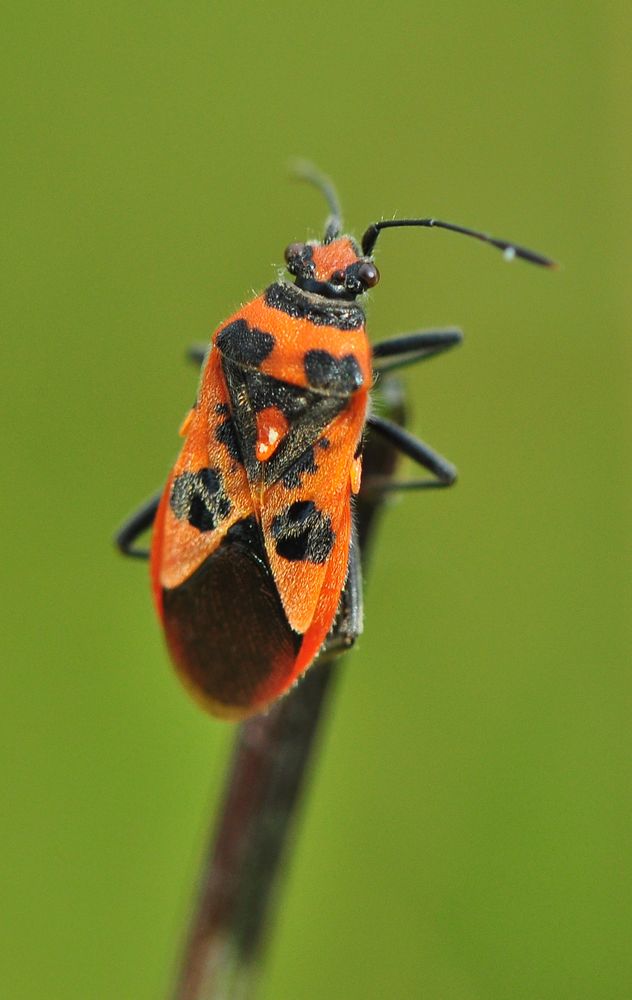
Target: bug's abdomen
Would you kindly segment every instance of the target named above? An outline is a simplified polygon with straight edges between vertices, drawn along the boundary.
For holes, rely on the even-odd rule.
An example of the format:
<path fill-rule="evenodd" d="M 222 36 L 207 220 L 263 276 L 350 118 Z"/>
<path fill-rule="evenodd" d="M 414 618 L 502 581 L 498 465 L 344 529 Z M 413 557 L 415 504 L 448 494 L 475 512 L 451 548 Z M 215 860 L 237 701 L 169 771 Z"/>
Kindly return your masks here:
<path fill-rule="evenodd" d="M 292 630 L 288 623 L 262 549 L 257 526 L 253 518 L 239 523 L 194 574 L 174 589 L 162 589 L 163 624 L 169 649 L 184 683 L 212 714 L 238 720 L 255 712 L 286 688 L 294 672 L 297 654 L 303 638 Z"/>

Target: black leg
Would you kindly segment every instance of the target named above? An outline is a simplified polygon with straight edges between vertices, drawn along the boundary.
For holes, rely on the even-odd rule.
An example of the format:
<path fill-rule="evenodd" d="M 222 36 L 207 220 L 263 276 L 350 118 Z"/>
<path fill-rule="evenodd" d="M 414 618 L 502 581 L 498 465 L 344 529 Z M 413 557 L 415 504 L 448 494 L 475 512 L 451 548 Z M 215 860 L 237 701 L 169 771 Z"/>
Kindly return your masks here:
<path fill-rule="evenodd" d="M 436 478 L 401 482 L 388 480 L 382 483 L 375 477 L 363 484 L 363 488 L 370 491 L 389 492 L 418 489 L 441 488 L 452 485 L 457 479 L 457 470 L 450 462 L 419 439 L 409 433 L 399 425 L 375 415 L 370 415 L 367 422 L 370 429 L 380 434 L 396 449 L 430 472 Z"/>
<path fill-rule="evenodd" d="M 463 338 L 462 332 L 456 328 L 448 328 L 441 330 L 430 330 L 401 335 L 375 344 L 372 349 L 374 358 L 377 362 L 373 367 L 376 372 L 382 373 L 416 363 L 438 355 L 460 344 Z"/>
<path fill-rule="evenodd" d="M 127 519 L 115 535 L 115 543 L 123 554 L 131 557 L 147 559 L 149 555 L 149 550 L 136 548 L 133 544 L 137 538 L 153 524 L 162 493 L 162 489 L 149 499 Z"/>
<path fill-rule="evenodd" d="M 326 648 L 328 652 L 346 648 L 350 648 L 363 630 L 363 594 L 360 549 L 354 524 L 352 531 L 347 579 L 342 594 L 339 608 L 335 622 L 326 642 Z"/>
<path fill-rule="evenodd" d="M 201 366 L 204 362 L 209 349 L 209 344 L 200 343 L 192 345 L 187 349 L 186 356 L 188 360 L 199 366 Z"/>

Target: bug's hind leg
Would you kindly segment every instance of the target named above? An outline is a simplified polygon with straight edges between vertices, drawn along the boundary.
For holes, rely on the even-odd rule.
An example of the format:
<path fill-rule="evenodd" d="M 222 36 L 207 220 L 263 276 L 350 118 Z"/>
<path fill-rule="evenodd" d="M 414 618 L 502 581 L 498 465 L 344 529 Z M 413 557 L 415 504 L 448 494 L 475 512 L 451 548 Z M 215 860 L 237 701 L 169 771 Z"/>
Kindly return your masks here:
<path fill-rule="evenodd" d="M 367 424 L 371 431 L 377 432 L 396 449 L 430 472 L 434 478 L 406 481 L 400 481 L 388 479 L 382 480 L 378 477 L 372 477 L 363 484 L 363 490 L 382 493 L 404 490 L 443 488 L 453 485 L 457 478 L 457 471 L 453 464 L 425 443 L 412 435 L 399 425 L 376 415 L 370 415 Z"/>
<path fill-rule="evenodd" d="M 153 524 L 163 490 L 156 493 L 150 498 L 124 522 L 115 535 L 115 543 L 123 554 L 132 557 L 145 559 L 149 558 L 149 550 L 135 547 L 134 543 L 139 536 Z"/>
<path fill-rule="evenodd" d="M 352 532 L 347 579 L 342 594 L 336 619 L 325 644 L 325 649 L 328 653 L 341 651 L 352 646 L 363 630 L 363 594 L 360 549 L 356 531 L 354 525 Z"/>
<path fill-rule="evenodd" d="M 416 332 L 405 334 L 379 342 L 372 347 L 375 373 L 384 373 L 426 360 L 443 353 L 461 343 L 463 339 L 463 333 L 457 328 L 446 328 L 439 330 L 432 330 Z"/>

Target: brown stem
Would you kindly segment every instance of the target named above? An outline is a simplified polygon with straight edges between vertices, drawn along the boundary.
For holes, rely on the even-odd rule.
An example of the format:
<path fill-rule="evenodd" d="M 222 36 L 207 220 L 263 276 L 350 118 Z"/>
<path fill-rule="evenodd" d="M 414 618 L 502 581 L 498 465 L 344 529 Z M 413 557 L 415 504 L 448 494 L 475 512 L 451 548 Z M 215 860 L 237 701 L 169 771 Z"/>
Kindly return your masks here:
<path fill-rule="evenodd" d="M 336 671 L 336 655 L 322 654 L 300 683 L 266 714 L 253 717 L 240 725 L 222 809 L 198 887 L 198 897 L 194 909 L 173 1000 L 249 1000 L 253 997 L 282 860 L 287 862 L 287 847 L 318 729 Z M 392 448 L 376 437 L 368 437 L 364 454 L 364 481 L 392 475 L 396 459 Z M 375 491 L 361 492 L 355 509 L 364 569 L 380 500 Z M 397 383 L 384 383 L 383 391 L 390 417 L 401 421 L 403 417 L 401 399 Z"/>

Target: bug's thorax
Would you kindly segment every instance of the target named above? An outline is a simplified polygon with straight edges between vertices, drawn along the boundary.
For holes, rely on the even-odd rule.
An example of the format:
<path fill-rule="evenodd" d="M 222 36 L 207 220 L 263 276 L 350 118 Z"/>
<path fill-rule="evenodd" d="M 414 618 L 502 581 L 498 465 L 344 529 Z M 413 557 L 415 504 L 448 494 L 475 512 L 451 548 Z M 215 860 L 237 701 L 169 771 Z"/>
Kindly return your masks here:
<path fill-rule="evenodd" d="M 251 373 L 249 394 L 259 406 L 256 388 L 260 384 L 262 394 L 273 389 L 270 379 L 322 395 L 348 398 L 356 393 L 369 391 L 372 381 L 371 350 L 366 334 L 364 312 L 358 304 L 350 301 L 331 301 L 320 295 L 303 290 L 288 282 L 278 281 L 234 314 L 213 336 L 213 350 L 219 351 L 226 376 L 229 368 Z"/>

